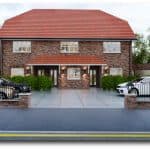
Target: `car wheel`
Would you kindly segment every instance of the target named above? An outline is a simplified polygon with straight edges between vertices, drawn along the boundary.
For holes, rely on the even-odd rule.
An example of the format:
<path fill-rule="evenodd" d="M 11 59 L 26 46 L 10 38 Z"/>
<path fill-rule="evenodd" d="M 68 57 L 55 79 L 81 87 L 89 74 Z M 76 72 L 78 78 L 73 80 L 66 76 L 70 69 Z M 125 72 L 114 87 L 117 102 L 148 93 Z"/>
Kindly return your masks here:
<path fill-rule="evenodd" d="M 131 89 L 130 94 L 135 94 L 137 97 L 139 95 L 138 90 L 134 88 L 135 89 Z"/>
<path fill-rule="evenodd" d="M 4 93 L 0 93 L 0 99 L 6 99 L 7 97 Z"/>

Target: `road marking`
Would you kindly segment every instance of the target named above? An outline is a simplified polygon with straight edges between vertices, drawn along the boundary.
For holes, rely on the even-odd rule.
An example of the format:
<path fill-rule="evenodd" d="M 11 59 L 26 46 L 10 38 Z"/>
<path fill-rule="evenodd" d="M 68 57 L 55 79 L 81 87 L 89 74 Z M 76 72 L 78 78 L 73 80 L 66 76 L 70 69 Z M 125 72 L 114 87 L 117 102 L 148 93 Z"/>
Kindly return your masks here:
<path fill-rule="evenodd" d="M 59 138 L 59 137 L 70 138 L 150 138 L 150 134 L 131 134 L 133 133 L 129 134 L 73 134 L 75 133 L 71 134 L 70 132 L 70 134 L 66 133 L 68 134 L 62 133 L 63 134 L 58 133 L 54 134 L 47 133 L 49 134 L 43 133 L 38 134 L 40 133 L 38 133 L 34 134 L 36 133 L 31 134 L 27 133 L 18 133 L 20 134 L 12 133 L 0 133 L 0 138 L 5 137 L 39 137 L 43 138 L 41 137 L 50 138 L 56 138 L 54 137 Z"/>

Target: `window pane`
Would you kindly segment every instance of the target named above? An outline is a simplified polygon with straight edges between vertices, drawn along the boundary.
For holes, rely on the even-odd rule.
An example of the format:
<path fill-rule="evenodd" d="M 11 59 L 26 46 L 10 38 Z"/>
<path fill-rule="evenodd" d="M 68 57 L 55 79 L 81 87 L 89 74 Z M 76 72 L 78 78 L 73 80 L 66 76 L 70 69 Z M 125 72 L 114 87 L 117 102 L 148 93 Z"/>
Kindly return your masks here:
<path fill-rule="evenodd" d="M 78 42 L 61 42 L 61 47 L 60 48 L 62 53 L 78 53 Z"/>
<path fill-rule="evenodd" d="M 122 68 L 110 68 L 110 75 L 123 75 L 123 71 Z"/>
<path fill-rule="evenodd" d="M 24 76 L 24 68 L 11 68 L 11 76 Z"/>
<path fill-rule="evenodd" d="M 31 41 L 13 41 L 13 52 L 22 53 L 30 53 L 31 51 Z"/>
<path fill-rule="evenodd" d="M 120 42 L 103 42 L 103 49 L 104 53 L 120 53 L 121 49 L 121 45 Z"/>
<path fill-rule="evenodd" d="M 80 68 L 68 68 L 67 73 L 67 79 L 70 80 L 80 80 Z"/>

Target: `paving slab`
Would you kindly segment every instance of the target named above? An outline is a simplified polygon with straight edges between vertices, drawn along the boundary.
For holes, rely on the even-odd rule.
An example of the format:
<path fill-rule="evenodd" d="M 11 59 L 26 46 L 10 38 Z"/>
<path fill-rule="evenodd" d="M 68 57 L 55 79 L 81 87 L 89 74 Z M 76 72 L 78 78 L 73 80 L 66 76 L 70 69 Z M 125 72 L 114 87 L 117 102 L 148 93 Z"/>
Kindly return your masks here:
<path fill-rule="evenodd" d="M 118 96 L 116 92 L 112 91 L 104 91 L 98 88 L 82 89 L 62 89 L 54 88 L 50 91 L 45 91 L 47 92 L 41 91 L 37 92 L 33 91 L 29 107 L 32 108 L 124 108 L 124 97 L 120 96 Z"/>

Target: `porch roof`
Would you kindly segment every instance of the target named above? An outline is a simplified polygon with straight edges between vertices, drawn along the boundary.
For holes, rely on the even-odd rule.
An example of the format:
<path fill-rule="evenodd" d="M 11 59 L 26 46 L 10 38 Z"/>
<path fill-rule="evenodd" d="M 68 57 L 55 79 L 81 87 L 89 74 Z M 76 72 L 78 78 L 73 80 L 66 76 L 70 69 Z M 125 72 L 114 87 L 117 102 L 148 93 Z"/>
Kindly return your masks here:
<path fill-rule="evenodd" d="M 50 55 L 52 56 L 46 55 L 40 55 L 38 56 L 33 57 L 28 61 L 27 65 L 104 65 L 106 64 L 104 60 L 102 58 L 95 56 L 77 56 L 79 55 L 70 56 L 54 55 L 55 56 Z"/>

